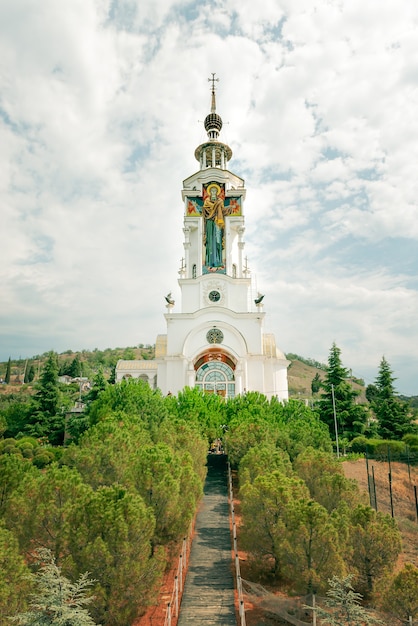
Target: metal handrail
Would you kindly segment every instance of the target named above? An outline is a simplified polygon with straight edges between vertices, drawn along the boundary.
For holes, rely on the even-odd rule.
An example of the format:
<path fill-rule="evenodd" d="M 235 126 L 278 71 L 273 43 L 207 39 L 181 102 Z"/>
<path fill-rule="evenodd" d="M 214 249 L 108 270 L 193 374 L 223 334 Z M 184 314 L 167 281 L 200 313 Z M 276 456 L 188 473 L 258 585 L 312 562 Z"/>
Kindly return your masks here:
<path fill-rule="evenodd" d="M 183 590 L 184 574 L 187 568 L 187 561 L 190 550 L 191 537 L 192 537 L 194 525 L 194 519 L 189 530 L 188 536 L 183 538 L 181 552 L 179 556 L 178 564 L 176 574 L 174 580 L 173 589 L 170 600 L 167 604 L 164 626 L 175 626 L 176 621 L 178 618 L 181 599 Z"/>
<path fill-rule="evenodd" d="M 236 583 L 238 599 L 238 608 L 240 619 L 240 626 L 246 626 L 245 609 L 243 595 L 242 581 L 240 569 L 237 540 L 237 529 L 235 519 L 234 503 L 232 481 L 232 475 L 229 460 L 227 464 L 228 470 L 229 496 L 231 516 L 232 528 L 234 559 L 235 565 Z"/>

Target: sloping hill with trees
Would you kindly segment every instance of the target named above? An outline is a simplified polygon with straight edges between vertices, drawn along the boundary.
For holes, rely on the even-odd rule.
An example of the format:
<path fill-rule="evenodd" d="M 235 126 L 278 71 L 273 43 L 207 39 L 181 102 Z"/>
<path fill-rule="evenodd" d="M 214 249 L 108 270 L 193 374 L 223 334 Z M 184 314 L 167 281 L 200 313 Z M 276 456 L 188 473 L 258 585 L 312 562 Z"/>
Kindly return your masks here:
<path fill-rule="evenodd" d="M 413 409 L 397 396 L 389 363 L 382 359 L 374 387 L 366 389 L 367 400 L 363 403 L 342 361 L 340 349 L 333 343 L 327 365 L 319 367 L 294 358 L 294 372 L 312 366 L 321 379 L 310 403 L 294 398 L 283 404 L 253 391 L 228 400 L 187 388 L 175 396 L 164 397 L 139 379 L 114 383 L 102 353 L 88 388 L 58 382 L 64 367 L 84 374 L 94 355 L 47 353 L 36 379 L 0 396 L 0 425 L 4 436 L 0 440 L 0 540 L 4 548 L 0 582 L 0 626 L 5 626 L 11 606 L 15 614 L 26 610 L 38 582 L 30 574 L 37 571 L 38 548 L 48 548 L 57 575 L 73 584 L 87 571 L 93 582 L 88 615 L 103 626 L 125 626 L 131 624 L 153 601 L 177 541 L 186 534 L 202 493 L 208 447 L 213 440 L 222 438 L 238 477 L 242 510 L 242 538 L 252 565 L 253 576 L 287 593 L 304 593 L 314 590 L 326 590 L 330 576 L 343 581 L 348 576 L 368 604 L 381 603 L 382 589 L 396 590 L 400 577 L 417 596 L 416 563 L 400 565 L 401 537 L 395 518 L 370 506 L 354 481 L 345 477 L 340 460 L 343 449 L 380 454 L 407 454 L 412 461 L 418 449 L 418 434 Z M 14 365 L 11 360 L 4 367 L 12 378 Z M 405 596 L 400 610 L 412 610 Z M 7 392 L 11 383 L 1 386 Z"/>

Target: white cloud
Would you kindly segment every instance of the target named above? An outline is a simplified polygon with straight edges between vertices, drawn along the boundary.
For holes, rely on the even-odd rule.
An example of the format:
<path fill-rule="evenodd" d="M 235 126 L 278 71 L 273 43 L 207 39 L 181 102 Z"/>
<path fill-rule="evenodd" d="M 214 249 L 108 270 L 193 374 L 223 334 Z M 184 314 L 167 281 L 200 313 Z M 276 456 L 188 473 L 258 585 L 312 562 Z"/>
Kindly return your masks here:
<path fill-rule="evenodd" d="M 201 2 L 158 0 L 76 0 L 66 3 L 5 0 L 0 9 L 0 239 L 1 359 L 52 349 L 59 350 L 153 342 L 157 333 L 165 331 L 163 294 L 176 291 L 177 271 L 182 251 L 181 182 L 197 169 L 193 149 L 206 138 L 201 121 L 208 112 L 210 94 L 207 79 L 214 70 L 220 77 L 217 105 L 224 122 L 222 137 L 233 149 L 232 171 L 247 178 L 246 250 L 259 287 L 265 283 L 267 319 L 283 349 L 324 360 L 333 340 L 342 348 L 344 363 L 358 373 L 375 371 L 383 354 L 396 364 L 399 390 L 417 394 L 416 325 L 418 260 L 412 251 L 418 237 L 416 164 L 418 155 L 418 53 L 416 49 L 418 8 L 406 0 L 379 2 L 305 0 L 252 2 L 248 0 Z"/>

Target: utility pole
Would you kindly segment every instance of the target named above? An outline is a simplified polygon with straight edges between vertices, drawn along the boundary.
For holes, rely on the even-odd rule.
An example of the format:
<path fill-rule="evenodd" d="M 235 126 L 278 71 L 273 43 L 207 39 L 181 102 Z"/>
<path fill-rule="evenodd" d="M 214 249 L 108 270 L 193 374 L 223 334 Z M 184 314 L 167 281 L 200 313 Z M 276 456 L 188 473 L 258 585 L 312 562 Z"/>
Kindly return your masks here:
<path fill-rule="evenodd" d="M 336 440 L 337 456 L 338 459 L 340 455 L 339 450 L 338 429 L 336 411 L 335 399 L 334 390 L 334 386 L 335 385 L 331 384 L 332 396 L 333 408 L 334 420 L 335 432 Z"/>

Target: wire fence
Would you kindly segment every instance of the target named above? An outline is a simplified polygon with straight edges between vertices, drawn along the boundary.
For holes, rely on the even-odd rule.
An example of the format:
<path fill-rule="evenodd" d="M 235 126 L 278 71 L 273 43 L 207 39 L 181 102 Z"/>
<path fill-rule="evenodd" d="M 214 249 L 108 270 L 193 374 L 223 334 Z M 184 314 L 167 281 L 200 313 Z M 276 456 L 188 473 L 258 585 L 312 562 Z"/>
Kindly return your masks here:
<path fill-rule="evenodd" d="M 410 463 L 410 457 L 392 459 L 389 449 L 385 457 L 365 453 L 365 459 L 370 506 L 377 511 L 388 512 L 395 518 L 405 517 L 418 523 L 418 465 Z"/>

